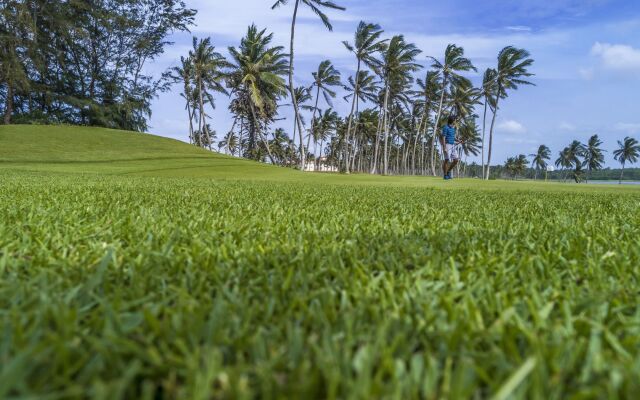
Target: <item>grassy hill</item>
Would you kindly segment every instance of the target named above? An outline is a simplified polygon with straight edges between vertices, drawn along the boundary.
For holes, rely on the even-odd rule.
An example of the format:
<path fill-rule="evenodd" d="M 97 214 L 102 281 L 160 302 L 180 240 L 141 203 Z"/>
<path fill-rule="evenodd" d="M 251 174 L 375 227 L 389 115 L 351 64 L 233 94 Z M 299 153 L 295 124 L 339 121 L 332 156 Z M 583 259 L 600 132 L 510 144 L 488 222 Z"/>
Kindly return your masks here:
<path fill-rule="evenodd" d="M 90 127 L 21 125 L 0 126 L 0 168 L 5 169 L 50 172 L 151 175 L 156 176 L 230 178 L 240 179 L 249 177 L 265 179 L 295 175 L 295 171 L 231 157 L 201 149 L 176 140 L 145 134 Z"/>

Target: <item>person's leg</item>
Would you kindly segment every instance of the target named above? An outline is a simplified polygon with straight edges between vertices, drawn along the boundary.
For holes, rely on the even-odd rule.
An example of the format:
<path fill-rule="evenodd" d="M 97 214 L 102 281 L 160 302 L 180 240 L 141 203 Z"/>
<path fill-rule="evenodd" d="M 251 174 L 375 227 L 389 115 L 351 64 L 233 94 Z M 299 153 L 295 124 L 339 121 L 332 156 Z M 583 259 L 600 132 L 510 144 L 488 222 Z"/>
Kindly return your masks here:
<path fill-rule="evenodd" d="M 443 175 L 446 176 L 448 175 L 448 167 L 449 163 L 448 159 L 445 159 L 443 163 L 442 170 L 443 168 Z"/>
<path fill-rule="evenodd" d="M 455 159 L 449 164 L 447 175 L 450 175 L 459 162 L 459 160 Z"/>

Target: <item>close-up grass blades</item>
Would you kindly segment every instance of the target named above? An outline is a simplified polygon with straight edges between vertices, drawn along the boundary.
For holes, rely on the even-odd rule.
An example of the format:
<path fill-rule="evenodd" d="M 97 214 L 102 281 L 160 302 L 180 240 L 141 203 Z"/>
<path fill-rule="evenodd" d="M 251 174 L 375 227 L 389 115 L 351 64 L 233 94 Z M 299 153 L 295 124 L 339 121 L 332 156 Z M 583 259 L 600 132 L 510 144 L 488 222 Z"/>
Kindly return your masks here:
<path fill-rule="evenodd" d="M 640 260 L 640 191 L 630 187 L 564 185 L 551 183 L 459 180 L 446 186 L 438 178 L 310 175 L 219 156 L 183 144 L 147 135 L 123 143 L 131 158 L 92 154 L 92 143 L 111 134 L 114 155 L 121 133 L 97 130 L 84 134 L 81 128 L 10 127 L 0 129 L 0 399 L 253 399 L 441 399 L 476 398 L 513 399 L 633 399 L 640 390 L 640 316 L 638 283 Z M 66 153 L 54 149 L 67 137 L 77 144 Z M 44 155 L 31 156 L 27 143 L 37 143 Z"/>

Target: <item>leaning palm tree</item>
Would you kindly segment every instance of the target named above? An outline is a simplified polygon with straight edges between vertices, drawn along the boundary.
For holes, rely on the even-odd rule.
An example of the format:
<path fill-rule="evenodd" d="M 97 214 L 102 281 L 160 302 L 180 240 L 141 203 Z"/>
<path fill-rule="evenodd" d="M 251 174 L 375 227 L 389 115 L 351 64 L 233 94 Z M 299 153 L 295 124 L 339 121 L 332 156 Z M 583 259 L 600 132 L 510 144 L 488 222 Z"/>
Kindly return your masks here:
<path fill-rule="evenodd" d="M 389 109 L 391 98 L 391 90 L 406 85 L 411 78 L 411 73 L 419 69 L 421 66 L 415 62 L 415 58 L 422 52 L 414 44 L 406 42 L 403 35 L 396 35 L 390 41 L 383 54 L 381 66 L 376 69 L 384 81 L 383 120 L 382 128 L 384 133 L 383 173 L 387 175 L 389 160 L 388 143 L 391 120 Z M 395 93 L 401 93 L 401 90 L 394 90 Z M 376 167 L 374 162 L 374 171 Z"/>
<path fill-rule="evenodd" d="M 352 90 L 357 94 L 359 91 L 358 84 L 363 64 L 371 69 L 376 68 L 380 65 L 380 61 L 375 58 L 375 54 L 384 51 L 386 40 L 380 40 L 383 31 L 379 25 L 368 23 L 361 21 L 356 30 L 353 44 L 346 41 L 342 42 L 346 49 L 355 55 L 357 62 L 355 85 Z M 350 113 L 348 119 L 347 131 L 344 143 L 345 147 L 344 157 L 345 161 L 345 172 L 349 173 L 348 151 L 346 146 L 350 139 L 354 113 L 357 113 L 356 109 L 358 96 L 353 96 Z"/>
<path fill-rule="evenodd" d="M 484 103 L 482 135 L 482 175 L 484 178 L 485 168 L 485 143 L 486 121 L 488 106 L 492 111 L 495 109 L 497 92 L 496 77 L 497 73 L 496 69 L 488 68 L 483 75 L 482 94 L 484 98 L 483 104 Z"/>
<path fill-rule="evenodd" d="M 508 46 L 501 50 L 498 56 L 498 63 L 495 80 L 496 84 L 496 100 L 489 135 L 489 142 L 486 173 L 485 179 L 489 180 L 492 149 L 493 133 L 500 99 L 507 97 L 507 90 L 517 90 L 520 85 L 534 85 L 525 79 L 534 75 L 528 70 L 535 61 L 530 57 L 530 53 L 524 49 L 520 49 L 510 46 Z"/>
<path fill-rule="evenodd" d="M 453 81 L 454 82 L 461 78 L 458 72 L 473 71 L 478 71 L 469 58 L 464 58 L 464 48 L 458 46 L 454 44 L 449 44 L 446 49 L 444 58 L 442 62 L 433 57 L 429 57 L 433 62 L 432 67 L 437 71 L 441 73 L 443 78 L 442 87 L 442 91 L 440 100 L 433 126 L 433 135 L 431 143 L 431 148 L 432 160 L 431 164 L 432 174 L 436 175 L 435 162 L 435 145 L 437 132 L 442 114 L 447 86 Z"/>
<path fill-rule="evenodd" d="M 597 135 L 591 136 L 586 145 L 584 151 L 585 164 L 587 168 L 587 173 L 586 177 L 587 183 L 592 171 L 598 170 L 602 168 L 604 161 L 604 151 L 601 147 L 603 143 L 602 142 Z"/>
<path fill-rule="evenodd" d="M 547 166 L 547 161 L 550 160 L 550 149 L 545 145 L 540 145 L 536 153 L 530 155 L 532 158 L 532 166 L 535 171 L 534 180 L 537 180 L 537 175 L 539 170 L 546 170 Z"/>
<path fill-rule="evenodd" d="M 277 101 L 286 95 L 286 84 L 283 77 L 288 73 L 288 66 L 282 46 L 270 47 L 274 34 L 265 34 L 266 30 L 258 31 L 255 25 L 251 25 L 241 43 L 239 48 L 230 47 L 229 52 L 233 60 L 232 70 L 227 81 L 233 97 L 230 107 L 231 111 L 239 113 L 235 118 L 248 121 L 249 140 L 248 149 L 249 156 L 255 158 L 256 141 L 261 140 L 268 154 L 270 153 L 268 143 L 262 129 L 272 121 L 277 113 Z"/>
<path fill-rule="evenodd" d="M 193 68 L 193 62 L 191 57 L 181 57 L 181 66 L 172 68 L 172 79 L 176 82 L 182 83 L 184 92 L 179 95 L 184 98 L 186 103 L 185 108 L 188 113 L 189 125 L 189 140 L 192 145 L 194 141 L 194 129 L 193 120 L 195 116 L 196 108 L 191 106 L 196 102 L 195 92 L 193 85 L 193 77 L 194 73 Z"/>
<path fill-rule="evenodd" d="M 189 54 L 192 64 L 192 73 L 194 82 L 198 96 L 197 98 L 199 110 L 198 130 L 199 134 L 196 138 L 196 145 L 203 146 L 211 145 L 209 137 L 211 137 L 206 119 L 207 115 L 205 109 L 205 105 L 208 104 L 213 108 L 214 104 L 212 92 L 227 93 L 223 85 L 223 81 L 226 77 L 225 70 L 230 65 L 222 55 L 215 51 L 215 47 L 211 43 L 210 37 L 199 41 L 195 36 L 192 43 L 193 47 Z M 202 142 L 204 137 L 207 143 Z"/>
<path fill-rule="evenodd" d="M 316 89 L 315 98 L 315 104 L 313 108 L 312 121 L 314 121 L 319 110 L 318 107 L 320 96 L 322 94 L 328 106 L 333 107 L 332 99 L 336 97 L 336 92 L 331 88 L 341 86 L 341 74 L 332 64 L 330 60 L 325 60 L 319 65 L 318 70 L 312 73 L 314 79 L 310 90 Z M 314 124 L 312 123 L 310 132 L 307 143 L 307 148 L 309 148 L 311 139 L 314 135 Z"/>
<path fill-rule="evenodd" d="M 628 163 L 633 163 L 637 162 L 640 155 L 640 145 L 638 141 L 634 138 L 626 137 L 623 142 L 618 141 L 619 148 L 613 152 L 614 156 L 614 159 L 620 162 L 622 166 L 621 174 L 619 179 L 619 183 L 622 183 L 625 165 Z"/>
<path fill-rule="evenodd" d="M 293 0 L 294 4 L 291 26 L 289 58 L 289 91 L 292 98 L 292 102 L 294 111 L 295 122 L 299 131 L 300 147 L 300 169 L 303 170 L 305 165 L 305 158 L 306 154 L 304 149 L 303 138 L 302 125 L 299 113 L 298 104 L 295 94 L 295 90 L 293 78 L 294 76 L 294 54 L 295 30 L 299 8 L 301 4 L 308 6 L 321 20 L 328 30 L 332 31 L 333 27 L 329 19 L 322 9 L 324 8 L 328 9 L 345 10 L 345 8 L 340 6 L 329 0 Z M 277 0 L 271 8 L 274 9 L 288 4 L 290 0 Z"/>

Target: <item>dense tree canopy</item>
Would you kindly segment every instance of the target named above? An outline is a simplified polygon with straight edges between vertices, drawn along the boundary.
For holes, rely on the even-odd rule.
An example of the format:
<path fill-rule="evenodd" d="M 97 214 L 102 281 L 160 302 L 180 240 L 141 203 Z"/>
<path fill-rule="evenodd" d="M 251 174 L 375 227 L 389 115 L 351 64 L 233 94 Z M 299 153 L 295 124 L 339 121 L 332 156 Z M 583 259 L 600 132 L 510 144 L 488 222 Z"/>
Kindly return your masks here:
<path fill-rule="evenodd" d="M 145 73 L 144 66 L 162 54 L 172 32 L 187 30 L 196 12 L 187 8 L 183 0 L 79 0 L 73 1 L 39 0 L 0 0 L 0 107 L 4 113 L 4 122 L 30 122 L 82 124 L 141 131 L 146 130 L 151 102 L 158 93 L 168 88 L 166 75 L 155 77 Z"/>

